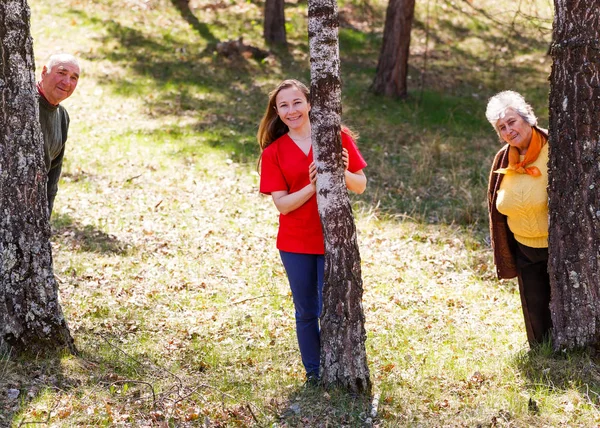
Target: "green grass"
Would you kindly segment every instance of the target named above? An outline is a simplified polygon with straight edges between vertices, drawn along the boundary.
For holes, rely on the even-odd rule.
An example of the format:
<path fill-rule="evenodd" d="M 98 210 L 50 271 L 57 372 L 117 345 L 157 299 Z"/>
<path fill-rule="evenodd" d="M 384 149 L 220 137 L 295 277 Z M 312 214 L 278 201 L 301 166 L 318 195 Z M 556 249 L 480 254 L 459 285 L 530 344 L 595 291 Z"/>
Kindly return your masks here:
<path fill-rule="evenodd" d="M 54 261 L 63 308 L 81 355 L 22 359 L 0 354 L 0 390 L 19 389 L 17 401 L 0 394 L 0 426 L 47 422 L 51 426 L 341 426 L 368 425 L 371 401 L 336 391 L 303 388 L 303 373 L 295 338 L 292 302 L 286 278 L 275 248 L 277 216 L 271 200 L 258 194 L 256 130 L 270 89 L 284 77 L 309 78 L 305 2 L 286 2 L 289 49 L 276 51 L 265 60 L 219 57 L 213 49 L 218 42 L 243 36 L 245 43 L 263 48 L 261 23 L 262 2 L 192 0 L 189 9 L 179 9 L 168 0 L 62 0 L 51 3 L 32 0 L 32 28 L 38 70 L 47 54 L 60 49 L 76 53 L 84 68 L 77 92 L 65 102 L 72 119 L 64 170 L 52 220 Z M 485 196 L 488 167 L 499 143 L 483 114 L 487 97 L 508 87 L 523 92 L 546 124 L 549 60 L 546 55 L 552 11 L 548 1 L 504 2 L 452 2 L 418 3 L 411 46 L 409 97 L 405 100 L 382 99 L 368 92 L 377 63 L 386 5 L 382 0 L 340 2 L 344 122 L 360 133 L 359 146 L 367 161 L 368 191 L 352 198 L 361 245 L 368 356 L 379 405 L 377 426 L 593 426 L 600 421 L 597 407 L 600 384 L 597 356 L 591 351 L 554 355 L 547 346 L 528 352 L 516 283 L 496 281 L 488 244 Z"/>

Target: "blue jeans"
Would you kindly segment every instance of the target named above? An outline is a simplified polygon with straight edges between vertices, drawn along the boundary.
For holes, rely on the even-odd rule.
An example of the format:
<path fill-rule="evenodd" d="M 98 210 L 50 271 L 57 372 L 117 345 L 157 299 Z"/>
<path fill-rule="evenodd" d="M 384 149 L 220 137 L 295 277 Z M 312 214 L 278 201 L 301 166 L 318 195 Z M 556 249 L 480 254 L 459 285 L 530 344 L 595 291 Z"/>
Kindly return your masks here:
<path fill-rule="evenodd" d="M 320 361 L 320 332 L 319 319 L 322 308 L 322 294 L 324 278 L 324 255 L 318 255 L 294 253 L 279 251 L 290 284 L 295 308 L 296 330 L 302 361 L 308 376 L 318 376 Z"/>

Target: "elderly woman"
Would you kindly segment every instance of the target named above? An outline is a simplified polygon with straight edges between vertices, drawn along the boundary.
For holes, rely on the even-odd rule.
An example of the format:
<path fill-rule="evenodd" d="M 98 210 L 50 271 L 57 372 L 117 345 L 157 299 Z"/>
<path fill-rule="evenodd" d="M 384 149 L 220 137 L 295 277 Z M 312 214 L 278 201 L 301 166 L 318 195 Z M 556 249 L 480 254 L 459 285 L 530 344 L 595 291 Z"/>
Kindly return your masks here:
<path fill-rule="evenodd" d="M 550 297 L 549 277 L 547 268 L 548 258 L 548 197 L 547 190 L 548 136 L 547 131 L 537 126 L 537 119 L 531 107 L 520 94 L 512 91 L 503 91 L 489 99 L 485 115 L 505 144 L 495 156 L 489 180 L 488 201 L 491 239 L 498 279 L 518 278 L 519 288 L 527 335 L 530 346 L 543 342 L 549 335 L 552 324 L 549 307 Z"/>

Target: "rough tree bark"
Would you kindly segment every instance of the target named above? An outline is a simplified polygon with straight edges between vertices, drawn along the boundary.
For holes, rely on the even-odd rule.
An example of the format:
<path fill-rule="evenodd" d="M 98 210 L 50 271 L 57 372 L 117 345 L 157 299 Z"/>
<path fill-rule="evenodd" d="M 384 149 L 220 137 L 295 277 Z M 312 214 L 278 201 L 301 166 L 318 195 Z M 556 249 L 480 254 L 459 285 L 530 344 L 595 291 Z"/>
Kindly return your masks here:
<path fill-rule="evenodd" d="M 264 38 L 266 43 L 270 45 L 287 45 L 285 25 L 284 4 L 284 0 L 265 0 L 264 19 Z"/>
<path fill-rule="evenodd" d="M 30 11 L 26 0 L 3 0 L 0 4 L 0 230 L 0 347 L 12 347 L 18 354 L 25 351 L 35 353 L 67 347 L 74 353 L 75 349 L 58 300 L 57 285 L 53 273 L 46 189 L 46 175 L 43 157 L 43 140 L 39 123 L 38 105 L 35 90 L 33 49 L 29 23 Z"/>
<path fill-rule="evenodd" d="M 407 84 L 408 62 L 412 23 L 414 14 L 415 0 L 389 0 L 386 16 L 382 46 L 375 77 L 370 90 L 376 94 L 400 98 L 407 96 Z"/>
<path fill-rule="evenodd" d="M 308 25 L 311 67 L 311 112 L 312 142 L 318 174 L 317 185 L 317 199 L 325 241 L 325 282 L 323 294 L 324 305 L 321 320 L 321 378 L 324 386 L 341 386 L 354 392 L 370 394 L 371 384 L 365 346 L 366 336 L 362 303 L 362 283 L 359 253 L 356 236 L 356 230 L 344 178 L 341 141 L 340 137 L 341 91 L 338 29 L 339 25 L 336 0 L 308 0 Z"/>
<path fill-rule="evenodd" d="M 551 75 L 550 110 L 549 208 L 550 216 L 549 247 L 549 269 L 552 295 L 551 310 L 554 328 L 553 341 L 555 349 L 561 349 L 600 344 L 600 336 L 600 143 L 600 1 L 578 2 L 563 0 L 555 0 L 555 16 L 551 51 L 553 62 Z"/>

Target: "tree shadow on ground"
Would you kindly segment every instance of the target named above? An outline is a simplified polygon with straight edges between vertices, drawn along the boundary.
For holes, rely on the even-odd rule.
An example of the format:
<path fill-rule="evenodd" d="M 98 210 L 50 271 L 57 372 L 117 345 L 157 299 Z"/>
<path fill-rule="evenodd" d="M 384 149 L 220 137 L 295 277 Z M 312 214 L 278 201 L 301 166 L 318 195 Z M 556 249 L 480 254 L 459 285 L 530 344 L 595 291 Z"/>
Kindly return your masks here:
<path fill-rule="evenodd" d="M 576 390 L 592 404 L 596 406 L 600 404 L 600 357 L 595 350 L 582 350 L 554 352 L 550 343 L 545 343 L 528 351 L 523 351 L 515 356 L 514 364 L 523 374 L 529 382 L 529 389 L 534 390 L 542 388 L 551 393 L 564 393 L 569 390 Z M 530 411 L 536 412 L 537 404 L 532 396 L 529 406 Z"/>
<path fill-rule="evenodd" d="M 506 44 L 504 36 L 471 29 L 440 18 L 443 35 L 429 34 L 439 47 L 429 54 L 428 70 L 419 70 L 419 55 L 411 57 L 411 80 L 408 100 L 391 100 L 368 93 L 375 68 L 380 41 L 379 36 L 369 30 L 346 28 L 340 32 L 340 50 L 342 58 L 344 121 L 362 134 L 359 145 L 368 163 L 369 191 L 357 198 L 386 213 L 406 215 L 427 223 L 475 224 L 486 221 L 485 194 L 489 163 L 498 147 L 492 143 L 495 135 L 484 118 L 485 100 L 496 88 L 510 83 L 530 100 L 543 100 L 548 90 L 534 75 L 534 69 L 526 63 L 486 69 L 488 58 L 481 58 L 454 42 L 447 48 L 446 40 L 465 40 L 476 35 L 487 45 L 491 56 L 506 60 L 529 44 L 540 49 L 543 42 L 526 39 L 516 41 L 503 53 L 497 50 Z M 288 52 L 307 51 L 306 43 L 290 40 L 290 51 L 281 52 L 271 61 L 263 62 L 241 56 L 233 59 L 222 58 L 199 43 L 168 33 L 147 33 L 112 20 L 101 20 L 82 11 L 72 11 L 85 22 L 103 27 L 106 31 L 98 51 L 81 55 L 92 61 L 99 59 L 108 60 L 134 72 L 134 78 L 124 79 L 116 73 L 99 80 L 118 94 L 144 99 L 148 116 L 155 118 L 173 117 L 172 131 L 181 135 L 198 133 L 203 135 L 175 155 L 187 156 L 203 145 L 221 150 L 237 162 L 255 165 L 260 152 L 254 136 L 272 85 L 264 82 L 275 75 L 309 80 L 309 62 L 297 60 Z M 182 0 L 170 0 L 193 27 L 198 26 L 193 10 Z M 196 30 L 210 43 L 212 34 L 202 34 L 209 28 L 202 24 Z M 425 71 L 425 89 L 415 86 Z M 425 24 L 416 22 L 414 27 L 423 33 Z M 486 26 L 498 26 L 483 16 Z M 179 125 L 179 118 L 185 118 L 185 125 Z"/>
<path fill-rule="evenodd" d="M 210 43 L 216 43 L 220 40 L 214 36 L 209 27 L 205 24 L 200 22 L 193 12 L 190 8 L 189 0 L 171 0 L 172 3 L 179 12 L 184 20 L 189 23 L 191 27 L 195 29 L 199 34 L 202 37 Z"/>
<path fill-rule="evenodd" d="M 80 390 L 70 391 L 71 394 L 84 395 L 77 401 L 82 405 L 89 404 L 88 416 L 92 414 L 89 420 L 100 426 L 111 426 L 115 424 L 131 424 L 135 426 L 197 426 L 194 422 L 207 424 L 207 418 L 200 419 L 199 409 L 206 407 L 206 398 L 204 392 L 216 389 L 202 381 L 202 368 L 196 369 L 196 373 L 180 372 L 174 373 L 165 366 L 173 361 L 156 362 L 157 357 L 151 348 L 137 345 L 131 348 L 128 340 L 139 333 L 125 323 L 118 322 L 110 326 L 110 331 L 104 328 L 95 329 L 80 328 L 77 332 L 78 341 L 83 342 L 81 355 L 76 358 L 76 363 L 81 367 L 82 381 Z M 93 396 L 89 397 L 89 391 L 94 391 Z"/>
<path fill-rule="evenodd" d="M 214 54 L 211 50 L 192 45 L 186 40 L 180 40 L 168 35 L 159 34 L 148 36 L 139 30 L 113 21 L 104 21 L 88 16 L 83 11 L 77 11 L 78 17 L 96 25 L 102 25 L 108 33 L 102 37 L 103 46 L 97 53 L 81 54 L 91 61 L 101 58 L 135 71 L 135 79 L 125 79 L 115 74 L 99 81 L 119 95 L 141 97 L 146 105 L 145 111 L 152 118 L 186 118 L 186 127 L 194 131 L 207 132 L 210 138 L 218 142 L 211 146 L 229 151 L 247 153 L 250 146 L 245 146 L 245 140 L 253 139 L 251 155 L 256 159 L 259 150 L 254 137 L 261 114 L 257 112 L 257 99 L 265 100 L 271 87 L 264 88 L 254 80 L 255 74 L 266 74 L 270 67 L 268 63 L 240 55 L 228 59 Z M 289 60 L 285 52 L 280 52 L 283 58 Z"/>
<path fill-rule="evenodd" d="M 20 412 L 24 411 L 29 404 L 40 399 L 45 395 L 47 390 L 60 391 L 69 391 L 78 387 L 81 383 L 80 379 L 65 374 L 60 355 L 47 355 L 43 358 L 36 356 L 32 358 L 18 357 L 14 358 L 9 355 L 0 356 L 0 427 L 17 426 L 29 426 L 33 424 L 48 423 L 52 412 L 56 412 L 58 405 L 58 401 L 48 402 L 48 409 L 42 410 L 33 421 L 29 415 L 19 416 Z"/>
<path fill-rule="evenodd" d="M 169 130 L 170 134 L 185 136 L 186 132 L 203 134 L 203 139 L 189 139 L 176 155 L 187 156 L 193 152 L 202 152 L 200 145 L 223 150 L 235 161 L 254 165 L 259 155 L 259 149 L 254 137 L 263 109 L 263 104 L 255 100 L 266 100 L 272 85 L 261 85 L 254 77 L 256 73 L 267 73 L 268 68 L 252 60 L 242 59 L 231 61 L 221 58 L 210 58 L 210 68 L 201 61 L 202 54 L 191 54 L 180 59 L 174 53 L 183 46 L 173 39 L 148 36 L 137 30 L 114 22 L 103 22 L 109 33 L 107 39 L 118 40 L 120 47 L 103 51 L 102 55 L 116 63 L 123 64 L 135 70 L 139 78 L 127 80 L 109 76 L 103 81 L 118 93 L 134 96 L 142 95 L 155 84 L 161 97 L 144 97 L 150 115 L 154 117 L 192 117 L 185 125 L 173 124 Z M 368 157 L 374 156 L 388 164 L 384 177 L 371 181 L 369 194 L 358 198 L 365 201 L 371 194 L 378 199 L 371 201 L 387 212 L 420 214 L 433 210 L 426 203 L 432 201 L 448 212 L 456 203 L 448 204 L 444 198 L 435 198 L 435 186 L 403 192 L 402 183 L 395 183 L 401 176 L 393 164 L 394 159 L 403 163 L 408 157 L 398 149 L 420 143 L 420 138 L 413 138 L 411 128 L 424 129 L 423 136 L 434 135 L 439 141 L 447 134 L 462 134 L 482 125 L 474 119 L 474 112 L 481 109 L 481 101 L 441 95 L 409 101 L 388 100 L 368 94 L 365 87 L 354 85 L 344 94 L 344 100 L 349 100 L 346 118 L 360 126 L 359 132 L 366 137 L 360 142 L 361 151 Z M 455 216 L 438 213 L 423 216 L 431 222 L 450 222 L 471 223 L 485 216 L 472 214 L 472 206 Z M 398 126 L 398 117 L 402 117 L 408 131 L 406 137 L 408 144 L 397 144 L 398 133 L 390 142 L 390 134 L 378 136 L 381 129 L 392 129 Z M 293 76 L 308 75 L 308 64 L 302 65 L 291 62 L 284 65 L 286 69 L 295 69 Z M 457 188 L 449 189 L 439 186 L 444 195 L 454 195 L 459 201 L 463 192 Z M 486 174 L 477 169 L 473 176 L 479 183 Z M 397 205 L 398 194 L 405 195 L 403 204 Z M 377 179 L 379 168 L 368 170 Z M 405 165 L 408 174 L 416 168 L 412 165 Z M 446 166 L 443 160 L 439 166 L 440 171 Z M 379 141 L 388 141 L 386 149 Z M 456 151 L 465 152 L 465 148 L 456 147 Z M 450 158 L 442 150 L 442 159 Z M 381 157 L 387 152 L 391 157 L 386 159 Z M 416 157 L 410 162 L 420 162 Z M 372 166 L 371 159 L 366 160 Z"/>
<path fill-rule="evenodd" d="M 65 241 L 68 246 L 78 251 L 91 252 L 105 254 L 116 254 L 120 255 L 125 254 L 131 245 L 121 241 L 113 235 L 104 232 L 91 225 L 83 225 L 67 214 L 52 213 L 51 223 L 54 230 L 53 234 L 55 238 Z"/>
<path fill-rule="evenodd" d="M 0 407 L 0 426 L 29 426 L 33 424 L 51 424 L 58 423 L 62 426 L 81 424 L 69 419 L 73 411 L 70 395 L 78 395 L 77 404 L 87 410 L 88 423 L 92 422 L 96 426 L 108 426 L 129 421 L 137 425 L 152 426 L 163 425 L 169 416 L 168 406 L 175 400 L 188 400 L 185 396 L 193 387 L 184 385 L 179 378 L 167 370 L 148 361 L 145 355 L 137 353 L 128 353 L 116 345 L 128 333 L 124 325 L 121 334 L 101 334 L 80 329 L 77 339 L 92 339 L 95 343 L 92 353 L 84 351 L 77 356 L 55 356 L 26 360 L 22 359 L 0 358 Z M 135 414 L 119 414 L 119 404 L 128 404 L 128 413 L 134 410 Z M 23 417 L 17 416 L 21 412 L 25 413 Z M 89 349 L 88 343 L 84 348 Z"/>
<path fill-rule="evenodd" d="M 373 421 L 368 421 L 371 409 L 371 397 L 367 397 L 350 393 L 338 389 L 326 390 L 320 387 L 302 386 L 292 391 L 288 396 L 287 404 L 279 416 L 280 422 L 288 426 L 370 426 Z"/>

